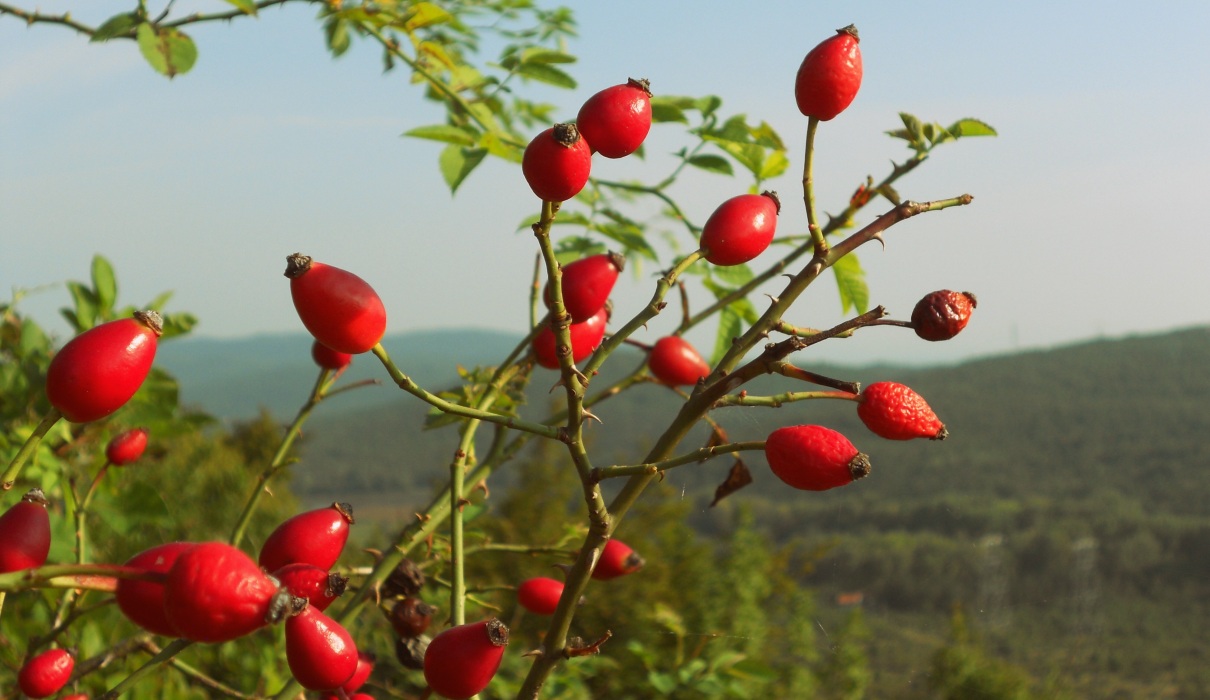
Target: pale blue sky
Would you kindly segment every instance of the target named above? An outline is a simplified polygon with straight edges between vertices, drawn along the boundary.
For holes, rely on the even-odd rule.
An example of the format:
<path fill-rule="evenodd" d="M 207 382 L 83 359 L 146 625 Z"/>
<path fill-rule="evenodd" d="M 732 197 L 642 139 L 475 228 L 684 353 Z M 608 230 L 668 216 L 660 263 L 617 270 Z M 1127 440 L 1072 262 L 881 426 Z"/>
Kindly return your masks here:
<path fill-rule="evenodd" d="M 798 180 L 805 120 L 795 110 L 791 83 L 803 54 L 837 27 L 856 22 L 861 31 L 866 80 L 852 108 L 820 129 L 816 175 L 821 208 L 837 210 L 867 173 L 879 177 L 909 151 L 880 132 L 898 126 L 898 110 L 945 123 L 971 115 L 995 125 L 1001 137 L 947 145 L 899 187 L 905 197 L 923 200 L 973 193 L 975 205 L 917 218 L 890 231 L 887 250 L 862 249 L 874 301 L 905 318 L 918 297 L 937 288 L 969 289 L 981 302 L 968 331 L 951 343 L 929 344 L 887 327 L 816 347 L 816 358 L 946 361 L 1028 347 L 1207 323 L 1209 241 L 1200 215 L 1210 104 L 1210 5 L 1203 2 L 958 3 L 881 1 L 764 3 L 640 2 L 581 3 L 573 72 L 581 87 L 573 92 L 535 88 L 569 120 L 589 94 L 631 76 L 648 78 L 657 94 L 721 95 L 725 110 L 768 120 L 791 145 L 791 173 L 773 184 L 786 202 L 780 232 L 805 228 Z M 0 17 L 0 286 L 29 288 L 86 276 L 91 255 L 105 253 L 118 269 L 124 301 L 141 304 L 163 289 L 177 290 L 173 307 L 200 315 L 199 335 L 222 336 L 301 330 L 281 273 L 286 255 L 297 250 L 359 273 L 378 289 L 388 306 L 390 330 L 473 326 L 523 332 L 535 245 L 516 225 L 537 207 L 517 168 L 496 162 L 483 166 L 452 199 L 436 171 L 437 144 L 398 137 L 408 128 L 441 120 L 403 71 L 382 74 L 379 53 L 367 44 L 334 61 L 325 51 L 312 8 L 265 11 L 259 19 L 193 29 L 201 54 L 195 70 L 170 82 L 149 70 L 131 41 L 94 45 L 65 29 Z M 681 146 L 676 127 L 656 127 L 648 141 L 649 161 L 594 162 L 594 175 L 659 177 L 665 153 Z M 698 222 L 748 182 L 702 174 L 677 190 Z M 796 306 L 789 321 L 825 327 L 842 319 L 830 282 Z M 94 24 L 134 3 L 39 0 L 43 12 L 67 10 Z M 651 277 L 623 278 L 614 301 L 627 317 L 651 296 Z M 67 298 L 61 286 L 30 298 L 22 307 L 60 330 L 51 315 Z M 649 341 L 673 326 L 674 318 L 653 321 Z M 194 0 L 179 7 L 222 8 L 218 0 Z M 712 328 L 690 337 L 705 346 Z"/>

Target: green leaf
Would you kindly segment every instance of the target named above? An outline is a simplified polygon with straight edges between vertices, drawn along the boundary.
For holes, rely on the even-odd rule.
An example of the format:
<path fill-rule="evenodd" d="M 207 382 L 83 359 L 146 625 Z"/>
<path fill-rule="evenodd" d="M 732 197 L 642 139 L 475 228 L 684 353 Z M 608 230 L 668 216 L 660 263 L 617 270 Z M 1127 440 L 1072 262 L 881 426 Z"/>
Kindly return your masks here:
<path fill-rule="evenodd" d="M 158 311 L 161 311 L 174 294 L 174 291 L 165 291 L 160 294 L 142 308 Z"/>
<path fill-rule="evenodd" d="M 576 81 L 567 73 L 549 64 L 543 63 L 521 63 L 515 73 L 525 78 L 567 89 L 575 89 L 577 85 Z"/>
<path fill-rule="evenodd" d="M 688 164 L 701 169 L 726 175 L 733 175 L 733 170 L 729 161 L 721 156 L 710 154 L 700 154 L 692 157 L 687 160 Z"/>
<path fill-rule="evenodd" d="M 138 25 L 137 38 L 140 50 L 147 62 L 158 72 L 170 78 L 186 73 L 193 67 L 198 55 L 196 46 L 190 37 L 174 28 L 160 27 L 145 23 Z"/>
<path fill-rule="evenodd" d="M 486 132 L 479 138 L 479 147 L 485 150 L 490 154 L 508 161 L 520 164 L 523 158 L 523 148 L 511 141 L 507 140 L 496 132 Z"/>
<path fill-rule="evenodd" d="M 564 52 L 538 48 L 530 48 L 523 51 L 521 60 L 526 63 L 550 64 L 555 63 L 562 64 L 573 63 L 577 61 L 576 57 L 570 54 Z"/>
<path fill-rule="evenodd" d="M 739 661 L 725 670 L 727 674 L 747 680 L 769 683 L 776 681 L 780 677 L 777 671 L 758 660 L 747 658 Z"/>
<path fill-rule="evenodd" d="M 732 347 L 733 339 L 740 337 L 743 332 L 743 321 L 738 312 L 731 306 L 725 306 L 719 312 L 719 324 L 715 344 L 709 364 L 714 367 Z"/>
<path fill-rule="evenodd" d="M 899 116 L 910 136 L 910 140 L 914 142 L 920 142 L 922 134 L 922 128 L 921 123 L 918 118 L 910 114 L 901 112 Z"/>
<path fill-rule="evenodd" d="M 653 261 L 658 261 L 658 255 L 642 235 L 642 229 L 617 223 L 594 224 L 591 228 L 604 236 L 621 244 L 625 248 L 624 253 L 635 252 Z"/>
<path fill-rule="evenodd" d="M 258 11 L 257 6 L 254 0 L 224 0 L 229 4 L 235 7 L 247 15 L 256 16 Z"/>
<path fill-rule="evenodd" d="M 331 53 L 336 57 L 343 55 L 351 46 L 351 42 L 348 23 L 344 20 L 338 17 L 330 17 L 325 23 L 324 28 L 325 40 Z"/>
<path fill-rule="evenodd" d="M 117 291 L 115 274 L 111 265 L 106 258 L 100 255 L 95 255 L 92 261 L 91 277 L 97 301 L 99 316 L 103 318 L 112 318 L 113 307 L 116 300 Z"/>
<path fill-rule="evenodd" d="M 763 169 L 764 149 L 757 145 L 710 137 L 705 137 L 730 155 L 756 177 L 759 178 Z"/>
<path fill-rule="evenodd" d="M 92 328 L 96 323 L 98 312 L 98 304 L 96 296 L 93 290 L 80 282 L 68 281 L 66 285 L 72 297 L 74 306 L 74 317 L 78 324 L 76 330 L 80 332 Z"/>
<path fill-rule="evenodd" d="M 865 274 L 856 256 L 852 254 L 848 254 L 836 261 L 832 266 L 841 300 L 843 313 L 853 311 L 858 314 L 864 313 L 868 310 L 869 298 L 869 290 L 865 278 Z"/>
<path fill-rule="evenodd" d="M 779 151 L 785 151 L 786 149 L 784 142 L 774 129 L 767 122 L 762 122 L 759 126 L 751 129 L 751 135 L 753 142 L 771 149 Z"/>
<path fill-rule="evenodd" d="M 731 287 L 739 287 L 753 280 L 754 274 L 748 264 L 737 264 L 739 265 L 719 266 L 713 266 L 710 268 L 714 277 L 725 284 Z"/>
<path fill-rule="evenodd" d="M 197 316 L 187 312 L 178 312 L 169 314 L 162 314 L 163 323 L 162 328 L 161 340 L 188 334 L 198 322 Z"/>
<path fill-rule="evenodd" d="M 427 412 L 423 426 L 423 430 L 431 430 L 460 422 L 462 418 L 454 414 L 446 413 L 435 407 L 430 407 Z"/>
<path fill-rule="evenodd" d="M 722 104 L 722 99 L 714 95 L 708 95 L 694 101 L 693 105 L 705 118 L 714 113 Z"/>
<path fill-rule="evenodd" d="M 417 127 L 405 132 L 401 135 L 415 138 L 431 140 L 467 147 L 475 146 L 477 142 L 477 135 L 475 131 L 465 127 L 439 124 Z"/>
<path fill-rule="evenodd" d="M 117 37 L 129 35 L 140 22 L 139 17 L 133 13 L 123 13 L 110 18 L 103 23 L 95 30 L 90 39 L 91 42 L 103 42 Z"/>
<path fill-rule="evenodd" d="M 761 164 L 759 172 L 755 174 L 759 180 L 768 180 L 783 174 L 790 165 L 790 161 L 783 151 L 770 151 L 766 156 Z"/>
<path fill-rule="evenodd" d="M 581 258 L 606 252 L 607 248 L 603 243 L 585 236 L 568 236 L 558 240 L 555 246 L 555 258 L 561 264 L 565 264 Z"/>
<path fill-rule="evenodd" d="M 669 96 L 656 96 L 651 99 L 652 115 L 653 122 L 672 122 L 689 123 L 685 110 L 694 108 L 695 102 L 692 98 Z"/>
<path fill-rule="evenodd" d="M 404 25 L 405 32 L 411 33 L 418 29 L 442 23 L 447 23 L 453 20 L 453 16 L 446 10 L 430 2 L 419 2 L 412 6 Z"/>
<path fill-rule="evenodd" d="M 487 150 L 472 148 L 466 148 L 455 145 L 450 145 L 443 150 L 439 158 L 439 165 L 443 176 L 453 194 L 467 176 L 480 164 L 487 154 Z"/>
<path fill-rule="evenodd" d="M 970 118 L 965 118 L 956 122 L 946 130 L 958 137 L 983 136 L 996 136 L 998 135 L 995 129 L 986 123 L 976 119 Z"/>

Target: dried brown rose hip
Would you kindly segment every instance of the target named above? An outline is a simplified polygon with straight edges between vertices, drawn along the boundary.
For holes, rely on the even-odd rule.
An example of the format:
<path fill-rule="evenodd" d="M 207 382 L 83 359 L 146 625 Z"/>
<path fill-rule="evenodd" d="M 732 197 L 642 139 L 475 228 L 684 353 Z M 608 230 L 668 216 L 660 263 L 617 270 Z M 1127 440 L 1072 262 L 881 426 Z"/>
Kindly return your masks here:
<path fill-rule="evenodd" d="M 412 637 L 418 637 L 426 632 L 430 624 L 433 616 L 438 610 L 435 606 L 431 605 L 416 597 L 408 597 L 396 602 L 392 607 L 388 620 L 398 635 L 405 638 Z"/>
<path fill-rule="evenodd" d="M 930 341 L 944 341 L 952 338 L 964 329 L 969 322 L 971 314 L 977 303 L 975 296 L 968 292 L 956 292 L 949 290 L 939 290 L 926 295 L 914 307 L 911 318 L 911 323 L 915 332 L 920 338 Z"/>

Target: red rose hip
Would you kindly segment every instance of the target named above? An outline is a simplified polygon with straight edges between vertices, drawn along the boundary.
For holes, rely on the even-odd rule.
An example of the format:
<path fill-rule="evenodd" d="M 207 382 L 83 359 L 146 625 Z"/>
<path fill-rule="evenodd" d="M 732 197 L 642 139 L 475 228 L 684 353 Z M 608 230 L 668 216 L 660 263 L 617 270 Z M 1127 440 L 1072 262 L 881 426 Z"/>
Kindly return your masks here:
<path fill-rule="evenodd" d="M 533 193 L 545 201 L 560 202 L 570 199 L 580 192 L 588 181 L 591 163 L 591 151 L 574 124 L 557 124 L 550 129 L 545 130 L 533 139 L 524 151 L 522 163 L 523 174 Z"/>
<path fill-rule="evenodd" d="M 699 380 L 709 375 L 711 370 L 709 365 L 693 347 L 690 343 L 679 336 L 667 336 L 657 341 L 649 353 L 647 362 L 649 370 L 660 382 L 673 386 L 695 386 Z"/>
<path fill-rule="evenodd" d="M 911 323 L 914 331 L 920 338 L 930 341 L 942 341 L 951 339 L 965 328 L 977 303 L 976 297 L 968 292 L 956 292 L 949 290 L 939 290 L 924 296 L 914 307 L 911 317 Z"/>
<path fill-rule="evenodd" d="M 534 577 L 523 582 L 518 586 L 517 593 L 518 601 L 522 607 L 537 615 L 552 615 L 555 611 L 565 586 L 563 582 L 547 577 Z"/>
<path fill-rule="evenodd" d="M 47 371 L 46 392 L 50 403 L 69 421 L 79 423 L 94 421 L 109 415 L 126 404 L 141 386 L 152 366 L 162 325 L 161 315 L 153 311 L 139 311 L 134 317 L 101 324 L 78 335 L 61 348 L 52 359 Z"/>
<path fill-rule="evenodd" d="M 314 340 L 312 346 L 311 353 L 313 361 L 321 368 L 335 371 L 343 369 L 351 363 L 352 359 L 352 355 L 348 353 L 339 352 L 328 347 L 317 340 Z"/>
<path fill-rule="evenodd" d="M 369 284 L 355 274 L 333 266 L 314 261 L 311 257 L 296 253 L 287 257 L 285 276 L 289 278 L 293 303 L 303 324 L 316 340 L 335 351 L 351 354 L 359 354 L 371 350 L 384 336 L 386 325 L 386 311 L 381 299 Z"/>
<path fill-rule="evenodd" d="M 23 496 L 21 501 L 12 506 L 0 516 L 0 574 L 41 567 L 46 561 L 51 543 L 51 528 L 47 509 L 48 501 L 40 488 L 33 488 Z"/>
<path fill-rule="evenodd" d="M 845 485 L 868 475 L 870 468 L 868 456 L 858 451 L 847 438 L 836 431 L 818 425 L 800 425 L 780 428 L 772 432 L 766 440 L 765 452 L 768 463 L 775 475 L 791 487 L 802 490 L 821 491 Z"/>
<path fill-rule="evenodd" d="M 859 90 L 862 78 L 862 62 L 857 28 L 850 24 L 819 44 L 806 55 L 796 75 L 795 96 L 798 108 L 803 115 L 825 121 L 831 120 L 850 105 Z"/>
<path fill-rule="evenodd" d="M 599 312 L 605 305 L 625 264 L 624 258 L 618 253 L 604 253 L 583 258 L 570 263 L 562 268 L 562 293 L 565 310 L 571 315 L 573 323 L 580 323 L 589 319 Z M 549 309 L 553 301 L 549 283 L 544 292 L 544 302 Z"/>
<path fill-rule="evenodd" d="M 944 440 L 949 433 L 922 396 L 905 385 L 892 382 L 876 382 L 865 387 L 858 397 L 857 414 L 864 424 L 878 436 L 892 440 L 909 440 L 915 438 L 926 438 L 934 440 Z"/>
<path fill-rule="evenodd" d="M 629 79 L 627 83 L 606 88 L 589 98 L 579 110 L 576 125 L 591 149 L 605 157 L 613 159 L 626 156 L 637 150 L 647 136 L 652 124 L 651 96 L 649 81 Z"/>
<path fill-rule="evenodd" d="M 259 564 L 268 571 L 275 571 L 289 564 L 305 563 L 326 571 L 330 569 L 339 558 L 348 539 L 350 525 L 354 522 L 352 506 L 346 503 L 334 503 L 330 506 L 298 514 L 280 524 L 265 540 L 258 558 Z"/>
<path fill-rule="evenodd" d="M 229 641 L 253 632 L 279 616 L 275 599 L 279 590 L 278 585 L 249 557 L 240 550 L 221 542 L 209 542 L 196 545 L 181 553 L 169 571 L 165 582 L 164 607 L 168 622 L 182 637 L 199 642 L 212 643 Z"/>
<path fill-rule="evenodd" d="M 126 617 L 138 626 L 155 634 L 176 637 L 181 635 L 169 621 L 165 607 L 165 585 L 159 582 L 135 579 L 118 579 L 115 597 L 119 608 Z M 180 555 L 194 546 L 193 542 L 172 542 L 152 547 L 133 556 L 124 565 L 128 567 L 138 568 L 148 572 L 166 574 L 172 567 Z"/>
<path fill-rule="evenodd" d="M 737 196 L 723 202 L 710 216 L 703 228 L 700 239 L 700 246 L 705 252 L 705 259 L 714 265 L 729 266 L 745 263 L 755 258 L 767 249 L 775 234 L 780 203 L 775 193 L 765 192 L 760 195 L 746 194 Z"/>
<path fill-rule="evenodd" d="M 123 466 L 137 461 L 142 455 L 147 445 L 148 439 L 148 430 L 144 428 L 136 428 L 119 434 L 111 439 L 106 448 L 106 457 L 110 464 L 117 466 Z"/>
<path fill-rule="evenodd" d="M 609 580 L 634 573 L 644 566 L 646 560 L 629 546 L 617 539 L 609 539 L 603 548 L 600 558 L 591 574 L 592 578 L 599 580 Z"/>
<path fill-rule="evenodd" d="M 574 323 L 569 327 L 573 365 L 590 356 L 603 340 L 609 315 L 607 308 L 603 308 L 583 323 Z M 538 364 L 549 369 L 559 369 L 559 355 L 555 335 L 550 326 L 545 325 L 531 343 Z"/>
<path fill-rule="evenodd" d="M 484 690 L 491 681 L 499 667 L 509 636 L 508 628 L 498 619 L 493 619 L 456 626 L 445 630 L 430 641 L 424 655 L 423 667 L 425 680 L 436 693 L 452 700 L 465 700 Z"/>
<path fill-rule="evenodd" d="M 20 670 L 18 676 L 18 685 L 23 693 L 31 698 L 47 698 L 56 693 L 66 685 L 71 676 L 75 661 L 74 657 L 66 650 L 59 648 L 54 648 L 41 653 L 31 658 Z"/>
<path fill-rule="evenodd" d="M 285 623 L 286 656 L 289 668 L 300 685 L 311 690 L 333 690 L 348 682 L 357 669 L 359 656 L 352 637 L 344 627 L 309 604 L 299 613 L 288 618 Z"/>

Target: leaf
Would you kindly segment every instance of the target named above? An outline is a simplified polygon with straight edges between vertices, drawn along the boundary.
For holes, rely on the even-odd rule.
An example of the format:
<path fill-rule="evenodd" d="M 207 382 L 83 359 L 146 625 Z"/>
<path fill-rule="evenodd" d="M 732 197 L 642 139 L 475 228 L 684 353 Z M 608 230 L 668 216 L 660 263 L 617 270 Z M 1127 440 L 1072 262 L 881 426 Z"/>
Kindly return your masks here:
<path fill-rule="evenodd" d="M 178 312 L 169 314 L 162 314 L 163 323 L 162 328 L 161 339 L 166 339 L 187 334 L 191 331 L 198 321 L 196 316 L 187 312 Z"/>
<path fill-rule="evenodd" d="M 650 101 L 652 109 L 652 122 L 673 122 L 688 123 L 688 119 L 685 114 L 685 110 L 694 108 L 695 102 L 692 98 L 669 96 L 655 96 Z"/>
<path fill-rule="evenodd" d="M 763 148 L 754 144 L 740 142 L 708 136 L 706 139 L 711 141 L 724 151 L 730 155 L 756 177 L 758 177 L 763 168 L 764 152 Z"/>
<path fill-rule="evenodd" d="M 521 163 L 523 156 L 523 148 L 512 142 L 507 140 L 496 132 L 486 132 L 479 138 L 479 146 L 490 154 L 515 163 Z"/>
<path fill-rule="evenodd" d="M 847 313 L 852 310 L 859 314 L 864 313 L 868 310 L 869 298 L 868 286 L 865 280 L 865 274 L 856 256 L 852 254 L 848 254 L 836 261 L 832 266 L 841 300 L 843 312 Z"/>
<path fill-rule="evenodd" d="M 731 287 L 739 287 L 753 280 L 754 274 L 748 264 L 737 264 L 739 265 L 717 266 L 710 268 L 714 278 Z"/>
<path fill-rule="evenodd" d="M 733 170 L 729 161 L 721 156 L 710 154 L 701 154 L 689 158 L 686 162 L 693 166 L 707 171 L 714 172 L 726 175 L 733 175 Z"/>
<path fill-rule="evenodd" d="M 257 6 L 254 0 L 224 0 L 229 4 L 235 7 L 247 15 L 256 16 L 258 11 Z"/>
<path fill-rule="evenodd" d="M 643 236 L 640 228 L 617 223 L 594 224 L 591 229 L 621 244 L 625 249 L 624 253 L 635 252 L 653 261 L 659 260 L 657 254 Z"/>
<path fill-rule="evenodd" d="M 73 299 L 74 309 L 73 316 L 78 323 L 76 330 L 80 332 L 92 328 L 96 323 L 98 308 L 96 296 L 92 289 L 79 282 L 69 281 L 66 285 Z M 65 316 L 68 310 L 64 309 Z"/>
<path fill-rule="evenodd" d="M 922 134 L 922 127 L 918 118 L 910 114 L 901 112 L 899 115 L 909 135 L 912 142 L 920 142 Z"/>
<path fill-rule="evenodd" d="M 325 40 L 330 51 L 335 58 L 342 55 L 351 47 L 351 41 L 348 30 L 348 24 L 345 20 L 334 16 L 327 19 L 324 26 Z"/>
<path fill-rule="evenodd" d="M 766 156 L 761 166 L 759 172 L 755 174 L 759 180 L 766 180 L 774 178 L 784 173 L 791 163 L 783 151 L 771 151 Z"/>
<path fill-rule="evenodd" d="M 743 321 L 740 315 L 730 304 L 719 311 L 719 324 L 715 344 L 709 364 L 713 367 L 717 365 L 727 351 L 731 349 L 734 340 L 743 334 Z"/>
<path fill-rule="evenodd" d="M 173 291 L 165 291 L 160 294 L 142 308 L 158 311 L 160 311 L 172 297 L 174 293 Z"/>
<path fill-rule="evenodd" d="M 576 81 L 567 73 L 549 64 L 543 63 L 521 63 L 515 73 L 525 78 L 567 89 L 575 89 L 577 85 Z"/>
<path fill-rule="evenodd" d="M 140 22 L 140 18 L 133 13 L 123 13 L 110 18 L 100 25 L 93 33 L 90 39 L 91 42 L 103 42 L 121 36 L 128 36 Z"/>
<path fill-rule="evenodd" d="M 750 471 L 742 459 L 737 458 L 731 468 L 725 480 L 717 487 L 710 507 L 714 507 L 719 501 L 753 482 Z"/>
<path fill-rule="evenodd" d="M 714 95 L 708 95 L 694 101 L 693 105 L 705 118 L 714 113 L 722 104 L 722 99 Z"/>
<path fill-rule="evenodd" d="M 453 194 L 467 176 L 480 164 L 487 154 L 487 150 L 466 148 L 455 145 L 451 145 L 443 150 L 439 158 L 439 165 L 443 176 L 451 190 Z"/>
<path fill-rule="evenodd" d="M 757 659 L 746 658 L 727 668 L 726 673 L 742 679 L 770 683 L 779 679 L 779 673 Z"/>
<path fill-rule="evenodd" d="M 117 291 L 115 274 L 111 265 L 106 258 L 100 255 L 95 255 L 92 261 L 91 277 L 96 296 L 99 314 L 103 318 L 111 318 L 114 304 L 116 300 Z"/>
<path fill-rule="evenodd" d="M 958 137 L 985 136 L 996 136 L 998 135 L 995 129 L 986 123 L 976 119 L 970 118 L 965 118 L 956 122 L 946 130 Z"/>
<path fill-rule="evenodd" d="M 562 265 L 581 258 L 607 252 L 607 247 L 602 243 L 586 236 L 568 236 L 558 240 L 555 246 L 555 258 Z"/>
<path fill-rule="evenodd" d="M 477 135 L 475 131 L 465 127 L 438 124 L 433 125 L 417 127 L 403 133 L 403 136 L 437 141 L 467 147 L 475 146 L 477 142 Z"/>
<path fill-rule="evenodd" d="M 563 64 L 576 62 L 577 58 L 570 54 L 564 52 L 538 48 L 531 48 L 525 50 L 522 54 L 522 61 L 526 63 L 532 63 L 547 64 L 556 63 Z"/>
<path fill-rule="evenodd" d="M 453 16 L 446 10 L 430 2 L 419 2 L 412 6 L 404 25 L 404 31 L 411 33 L 418 29 L 442 23 L 447 23 L 453 20 Z"/>
<path fill-rule="evenodd" d="M 431 430 L 460 422 L 462 418 L 454 414 L 446 413 L 435 407 L 430 407 L 427 412 L 423 426 L 423 430 Z"/>
<path fill-rule="evenodd" d="M 763 122 L 757 127 L 751 129 L 751 135 L 753 142 L 771 149 L 779 151 L 785 151 L 786 149 L 784 142 L 774 129 L 767 122 Z"/>
<path fill-rule="evenodd" d="M 139 25 L 136 33 L 140 50 L 147 62 L 158 72 L 171 78 L 187 72 L 193 67 L 198 55 L 196 46 L 190 37 L 174 28 L 160 27 L 144 23 Z"/>

